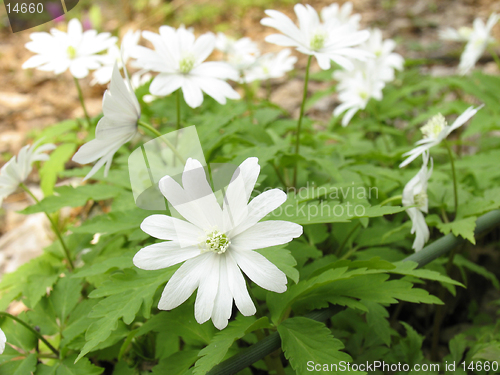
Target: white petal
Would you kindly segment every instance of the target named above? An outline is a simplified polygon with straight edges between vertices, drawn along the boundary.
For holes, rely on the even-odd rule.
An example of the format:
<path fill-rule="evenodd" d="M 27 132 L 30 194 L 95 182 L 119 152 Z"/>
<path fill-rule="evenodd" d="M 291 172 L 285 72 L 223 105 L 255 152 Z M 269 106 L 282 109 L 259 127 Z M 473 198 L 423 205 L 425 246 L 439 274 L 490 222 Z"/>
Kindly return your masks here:
<path fill-rule="evenodd" d="M 264 221 L 256 224 L 236 236 L 231 238 L 231 246 L 233 246 L 243 250 L 254 250 L 287 243 L 302 235 L 302 226 L 291 222 L 283 221 Z"/>
<path fill-rule="evenodd" d="M 162 73 L 155 77 L 150 86 L 150 91 L 152 95 L 165 96 L 170 94 L 181 87 L 185 79 L 181 75 Z"/>
<path fill-rule="evenodd" d="M 233 297 L 236 305 L 238 309 L 243 315 L 248 316 L 254 315 L 256 313 L 256 309 L 247 289 L 246 282 L 236 262 L 233 258 L 230 251 L 226 257 L 226 271 L 228 275 L 229 285 Z"/>
<path fill-rule="evenodd" d="M 186 77 L 182 84 L 182 89 L 185 101 L 192 108 L 198 107 L 202 104 L 203 100 L 203 94 L 200 88 L 196 83 L 193 77 Z"/>
<path fill-rule="evenodd" d="M 210 252 L 210 256 L 206 258 L 204 266 L 203 274 L 200 278 L 195 305 L 195 319 L 200 325 L 210 319 L 214 307 L 215 299 L 218 293 L 220 268 L 220 255 Z"/>
<path fill-rule="evenodd" d="M 233 303 L 233 299 L 230 285 L 234 282 L 228 275 L 226 262 L 227 256 L 219 256 L 219 281 L 218 290 L 212 313 L 212 320 L 215 327 L 221 330 L 227 326 L 229 318 L 231 317 Z"/>
<path fill-rule="evenodd" d="M 171 241 L 167 242 L 157 243 L 143 248 L 136 253 L 133 259 L 133 262 L 136 267 L 146 270 L 156 270 L 169 267 L 200 255 L 200 250 L 197 245 L 186 247 L 182 247 L 177 241 Z"/>
<path fill-rule="evenodd" d="M 156 214 L 158 215 L 152 215 L 145 218 L 140 227 L 143 231 L 153 237 L 164 240 L 170 240 L 178 242 L 183 247 L 197 244 L 199 242 L 199 238 L 205 234 L 196 226 L 186 221 L 165 215 Z"/>
<path fill-rule="evenodd" d="M 3 330 L 0 329 L 0 354 L 2 354 L 4 352 L 6 343 L 6 337 L 3 331 Z"/>

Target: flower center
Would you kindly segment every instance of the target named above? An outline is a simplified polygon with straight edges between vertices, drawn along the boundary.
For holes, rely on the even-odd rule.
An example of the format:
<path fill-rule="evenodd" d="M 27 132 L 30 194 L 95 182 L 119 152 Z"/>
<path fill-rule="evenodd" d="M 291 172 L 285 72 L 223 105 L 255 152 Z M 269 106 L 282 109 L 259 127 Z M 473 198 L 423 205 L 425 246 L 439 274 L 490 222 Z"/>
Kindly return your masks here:
<path fill-rule="evenodd" d="M 208 232 L 205 241 L 205 248 L 203 252 L 211 251 L 218 254 L 222 254 L 226 252 L 230 244 L 231 243 L 226 235 L 217 230 L 212 231 Z"/>
<path fill-rule="evenodd" d="M 370 97 L 369 96 L 367 92 L 363 90 L 364 91 L 360 91 L 359 94 L 360 98 L 364 100 L 366 100 Z"/>
<path fill-rule="evenodd" d="M 427 198 L 427 194 L 424 192 L 422 192 L 414 195 L 414 199 L 415 205 L 419 208 L 420 208 L 424 207 L 428 197 Z"/>
<path fill-rule="evenodd" d="M 421 131 L 423 134 L 424 138 L 427 138 L 436 139 L 444 128 L 447 126 L 446 120 L 442 114 L 438 114 L 430 119 L 425 125 L 421 127 Z"/>
<path fill-rule="evenodd" d="M 327 38 L 327 34 L 325 32 L 321 31 L 316 31 L 314 35 L 312 37 L 310 41 L 310 48 L 315 51 L 319 50 L 324 47 L 325 42 Z"/>
<path fill-rule="evenodd" d="M 70 59 L 74 59 L 76 56 L 76 50 L 73 46 L 69 46 L 67 49 L 67 54 Z"/>
<path fill-rule="evenodd" d="M 180 60 L 179 65 L 179 69 L 181 73 L 186 74 L 190 72 L 194 66 L 195 60 L 194 56 L 191 54 L 187 54 L 189 55 L 186 55 Z"/>

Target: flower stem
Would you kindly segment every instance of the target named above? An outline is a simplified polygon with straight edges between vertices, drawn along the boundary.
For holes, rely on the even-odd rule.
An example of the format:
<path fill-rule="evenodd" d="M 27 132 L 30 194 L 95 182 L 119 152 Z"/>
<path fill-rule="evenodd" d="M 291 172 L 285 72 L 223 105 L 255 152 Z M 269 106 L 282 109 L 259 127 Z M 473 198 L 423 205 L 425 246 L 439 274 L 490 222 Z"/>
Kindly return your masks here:
<path fill-rule="evenodd" d="M 181 96 L 180 98 L 181 93 L 181 89 L 178 89 L 176 93 L 176 106 L 177 124 L 177 130 L 180 130 L 181 128 Z"/>
<path fill-rule="evenodd" d="M 488 50 L 492 56 L 498 67 L 500 70 L 500 59 L 499 57 L 492 46 L 490 45 L 487 46 Z"/>
<path fill-rule="evenodd" d="M 75 77 L 73 77 L 78 93 L 79 99 L 83 109 L 85 117 L 86 118 L 88 127 L 92 126 L 91 125 L 91 121 L 86 108 L 82 91 L 78 79 Z"/>
<path fill-rule="evenodd" d="M 17 317 L 6 312 L 0 312 L 0 316 L 3 316 L 8 317 L 22 325 L 30 331 L 36 336 L 58 357 L 59 357 L 59 351 L 46 340 L 42 335 L 21 319 Z"/>
<path fill-rule="evenodd" d="M 245 95 L 245 99 L 247 106 L 248 111 L 250 115 L 251 122 L 253 125 L 254 121 L 254 111 L 252 101 L 252 93 L 248 84 L 244 78 L 244 75 L 241 75 L 241 84 L 243 88 Z"/>
<path fill-rule="evenodd" d="M 383 206 L 390 202 L 395 201 L 401 200 L 402 199 L 402 195 L 396 195 L 398 196 L 394 196 L 386 199 L 382 202 L 381 201 L 380 206 Z"/>
<path fill-rule="evenodd" d="M 65 243 L 59 230 L 56 224 L 50 215 L 44 210 L 45 211 L 43 211 L 46 216 L 51 224 L 52 229 L 55 234 L 57 237 L 62 247 L 65 254 L 66 259 L 68 263 L 70 270 L 74 271 L 74 264 L 73 264 L 69 250 Z M 40 203 L 40 202 L 24 183 L 20 183 L 20 187 L 29 195 L 34 199 L 37 204 Z"/>
<path fill-rule="evenodd" d="M 142 127 L 161 139 L 172 151 L 179 161 L 184 165 L 186 162 L 182 155 L 181 155 L 171 142 L 167 139 L 153 127 L 150 125 L 142 121 L 138 121 L 138 125 Z"/>
<path fill-rule="evenodd" d="M 456 216 L 458 208 L 458 191 L 456 173 L 454 163 L 454 159 L 451 148 L 446 140 L 445 139 L 444 143 L 448 151 L 449 156 L 450 160 L 452 174 L 454 191 L 454 212 L 455 216 Z"/>
<path fill-rule="evenodd" d="M 307 96 L 307 92 L 309 79 L 309 72 L 312 59 L 312 54 L 308 58 L 305 77 L 303 95 L 303 97 L 300 109 L 299 119 L 298 119 L 296 136 L 295 153 L 298 157 L 300 146 L 300 136 L 302 121 L 304 113 L 305 104 Z M 293 186 L 296 187 L 297 174 L 298 170 L 298 159 L 295 164 L 294 170 L 293 181 Z"/>

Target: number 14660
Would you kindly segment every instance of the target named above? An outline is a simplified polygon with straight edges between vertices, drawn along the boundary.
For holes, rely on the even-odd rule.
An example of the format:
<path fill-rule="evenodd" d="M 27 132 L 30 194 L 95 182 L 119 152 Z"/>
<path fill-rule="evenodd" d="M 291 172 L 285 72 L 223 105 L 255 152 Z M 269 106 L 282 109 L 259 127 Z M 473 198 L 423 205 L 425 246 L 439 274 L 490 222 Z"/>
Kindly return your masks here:
<path fill-rule="evenodd" d="M 42 13 L 43 11 L 43 3 L 20 3 L 22 4 L 16 3 L 11 9 L 11 5 L 12 4 L 8 3 L 6 5 L 8 14 L 9 13 L 13 12 L 18 13 Z"/>

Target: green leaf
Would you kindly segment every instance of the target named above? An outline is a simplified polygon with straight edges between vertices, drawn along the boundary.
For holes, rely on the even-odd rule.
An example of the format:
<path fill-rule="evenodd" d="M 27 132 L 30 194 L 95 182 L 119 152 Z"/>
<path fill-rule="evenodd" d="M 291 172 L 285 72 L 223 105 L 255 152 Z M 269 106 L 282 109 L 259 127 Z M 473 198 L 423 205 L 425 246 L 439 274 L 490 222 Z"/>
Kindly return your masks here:
<path fill-rule="evenodd" d="M 492 341 L 494 342 L 489 343 L 489 345 L 481 349 L 476 353 L 474 355 L 472 358 L 474 360 L 499 361 L 498 360 L 500 357 L 500 342 L 496 341 Z"/>
<path fill-rule="evenodd" d="M 456 220 L 450 223 L 438 223 L 437 227 L 445 235 L 451 232 L 457 237 L 460 236 L 468 240 L 475 245 L 474 231 L 476 224 L 477 217 L 474 216 L 463 219 Z"/>
<path fill-rule="evenodd" d="M 438 272 L 423 268 L 417 269 L 419 263 L 408 261 L 403 262 L 397 262 L 393 264 L 396 265 L 396 268 L 390 270 L 390 273 L 398 274 L 408 276 L 413 276 L 422 279 L 437 281 L 442 283 L 465 287 L 462 283 L 452 279 L 449 277 Z"/>
<path fill-rule="evenodd" d="M 482 276 L 487 279 L 491 281 L 493 285 L 497 290 L 500 289 L 500 284 L 495 274 L 489 271 L 485 268 L 475 263 L 470 261 L 461 255 L 460 254 L 456 254 L 452 262 L 457 266 L 466 268 L 475 273 Z"/>
<path fill-rule="evenodd" d="M 376 335 L 379 338 L 388 346 L 390 346 L 391 340 L 391 328 L 388 320 L 389 314 L 384 306 L 378 303 L 371 301 L 364 301 L 360 301 L 367 307 L 368 311 L 366 315 L 367 323 L 370 328 Z"/>
<path fill-rule="evenodd" d="M 193 375 L 203 375 L 223 360 L 227 352 L 234 342 L 235 340 L 239 339 L 248 333 L 256 330 L 270 327 L 269 322 L 267 317 L 263 317 L 257 320 L 254 316 L 246 317 L 239 315 L 235 321 L 230 322 L 228 326 L 222 331 L 215 335 L 210 344 L 199 352 L 200 359 L 196 362 Z"/>
<path fill-rule="evenodd" d="M 61 362 L 58 366 L 56 373 L 56 375 L 97 375 L 101 374 L 104 370 L 104 368 L 97 367 L 90 362 L 89 359 L 85 358 L 76 363 L 76 354 L 75 354 L 68 357 Z"/>
<path fill-rule="evenodd" d="M 291 279 L 296 283 L 300 282 L 299 281 L 299 271 L 294 267 L 298 264 L 295 259 L 291 254 L 289 250 L 285 249 L 281 246 L 272 247 L 256 250 L 256 251 L 266 257 L 270 262 L 274 264 Z"/>
<path fill-rule="evenodd" d="M 68 277 L 64 277 L 59 280 L 55 286 L 53 291 L 50 296 L 50 299 L 52 303 L 57 316 L 61 321 L 61 322 L 65 322 L 66 318 L 76 305 L 81 297 L 81 292 L 82 286 L 79 280 Z"/>
<path fill-rule="evenodd" d="M 54 267 L 48 262 L 44 262 L 39 264 L 39 270 L 37 274 L 30 275 L 28 278 L 28 283 L 25 287 L 25 294 L 27 297 L 27 307 L 34 308 L 40 299 L 47 294 L 47 288 L 52 287 L 59 277 L 58 273 L 58 269 Z"/>
<path fill-rule="evenodd" d="M 34 352 L 23 359 L 14 361 L 7 362 L 1 365 L 0 366 L 0 374 L 11 375 L 25 375 L 30 374 L 35 371 L 37 363 L 37 357 Z"/>
<path fill-rule="evenodd" d="M 278 331 L 282 340 L 282 346 L 285 356 L 290 362 L 297 375 L 309 374 L 311 370 L 311 363 L 316 364 L 327 364 L 329 365 L 338 364 L 342 361 L 351 362 L 352 358 L 347 354 L 340 351 L 344 347 L 340 340 L 334 338 L 331 332 L 323 323 L 302 317 L 294 317 L 286 320 L 278 326 Z"/>
<path fill-rule="evenodd" d="M 152 375 L 184 375 L 188 373 L 188 370 L 196 360 L 198 357 L 198 350 L 184 350 L 173 354 L 168 357 L 164 358 L 159 362 L 157 366 L 153 367 L 152 371 Z"/>
<path fill-rule="evenodd" d="M 34 309 L 27 311 L 28 318 L 31 325 L 39 327 L 41 335 L 53 335 L 59 332 L 59 327 L 56 321 L 56 315 L 48 297 L 43 297 Z"/>
<path fill-rule="evenodd" d="M 40 169 L 39 172 L 41 182 L 40 186 L 45 196 L 52 195 L 55 184 L 57 181 L 58 172 L 59 173 L 64 170 L 64 165 L 70 158 L 73 155 L 76 148 L 76 144 L 72 143 L 67 143 L 60 145 L 52 152 L 48 161 L 46 161 Z"/>

